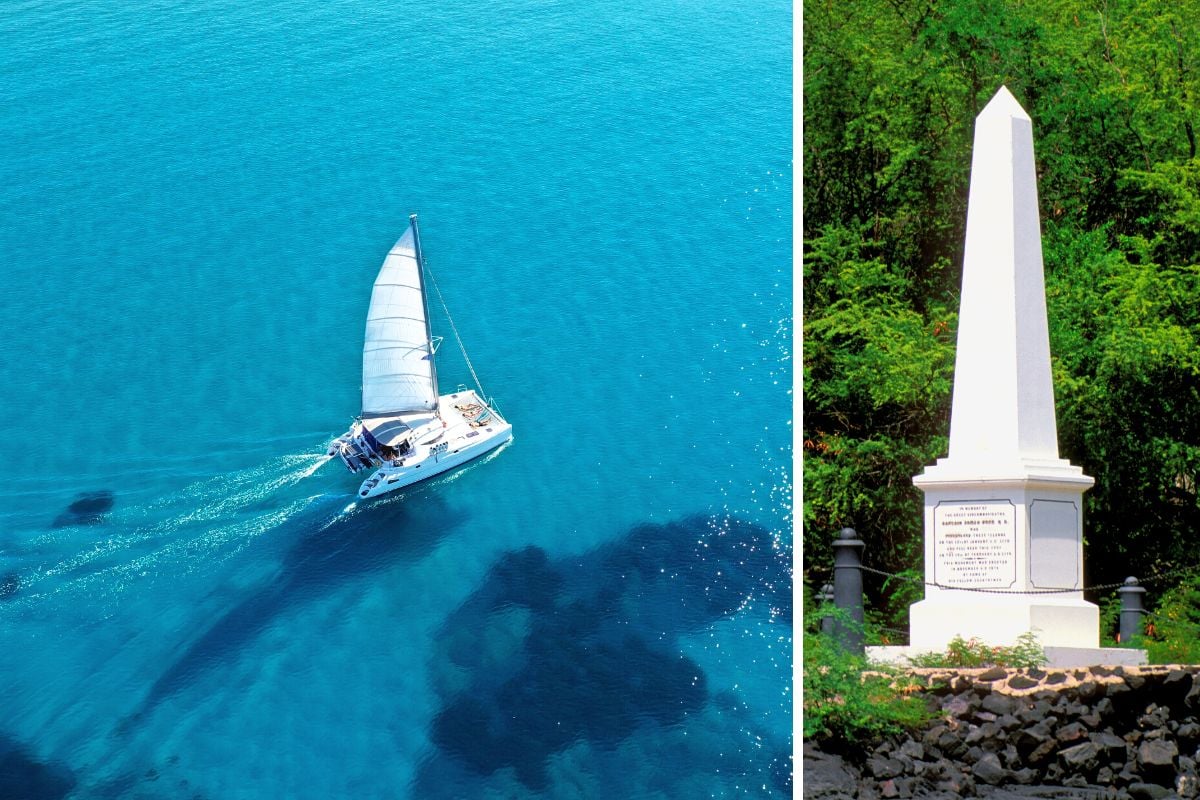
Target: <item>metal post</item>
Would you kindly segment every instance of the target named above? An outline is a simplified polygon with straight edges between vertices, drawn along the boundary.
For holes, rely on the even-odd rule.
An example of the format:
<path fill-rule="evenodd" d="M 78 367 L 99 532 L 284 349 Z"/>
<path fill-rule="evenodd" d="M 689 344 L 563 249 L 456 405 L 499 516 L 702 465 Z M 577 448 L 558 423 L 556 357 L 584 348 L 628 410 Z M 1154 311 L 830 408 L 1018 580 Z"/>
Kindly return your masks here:
<path fill-rule="evenodd" d="M 1142 635 L 1142 619 L 1145 613 L 1143 606 L 1143 596 L 1146 590 L 1138 585 L 1137 579 L 1129 576 L 1118 590 L 1121 600 L 1121 605 L 1119 631 L 1119 641 L 1121 645 L 1128 646 L 1136 638 Z"/>
<path fill-rule="evenodd" d="M 821 587 L 820 591 L 817 597 L 818 601 L 822 606 L 826 606 L 834 601 L 834 588 L 832 584 L 827 583 Z M 833 615 L 826 613 L 821 617 L 820 626 L 822 634 L 832 636 L 834 632 L 834 625 L 835 619 Z"/>
<path fill-rule="evenodd" d="M 863 606 L 863 584 L 861 568 L 861 553 L 865 545 L 852 528 L 844 528 L 838 535 L 838 539 L 833 543 L 834 553 L 834 602 L 836 607 L 842 611 L 847 619 L 834 620 L 834 636 L 848 652 L 859 655 L 865 654 L 863 628 L 864 617 Z"/>

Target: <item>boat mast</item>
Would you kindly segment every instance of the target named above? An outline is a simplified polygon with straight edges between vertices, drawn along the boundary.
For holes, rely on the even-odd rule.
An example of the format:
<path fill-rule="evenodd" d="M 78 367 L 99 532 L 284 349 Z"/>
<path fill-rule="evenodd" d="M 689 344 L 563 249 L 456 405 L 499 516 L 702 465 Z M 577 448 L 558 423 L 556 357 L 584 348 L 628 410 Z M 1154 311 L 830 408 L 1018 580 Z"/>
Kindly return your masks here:
<path fill-rule="evenodd" d="M 427 342 L 429 353 L 434 400 L 434 410 L 436 415 L 440 417 L 440 400 L 433 340 L 429 317 L 429 308 L 428 297 L 425 284 L 425 266 L 420 244 L 417 216 L 415 213 L 410 215 L 410 222 L 413 233 L 414 250 L 418 266 L 418 274 L 422 299 L 424 305 Z"/>

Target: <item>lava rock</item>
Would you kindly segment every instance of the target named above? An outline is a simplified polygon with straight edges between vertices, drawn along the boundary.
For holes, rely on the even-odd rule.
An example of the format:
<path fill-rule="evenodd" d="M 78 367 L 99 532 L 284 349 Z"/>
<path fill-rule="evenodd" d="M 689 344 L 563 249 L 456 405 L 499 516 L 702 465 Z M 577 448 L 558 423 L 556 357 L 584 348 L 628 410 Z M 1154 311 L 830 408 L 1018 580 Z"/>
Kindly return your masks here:
<path fill-rule="evenodd" d="M 1185 698 L 1193 686 L 1193 676 L 1185 670 L 1179 669 L 1172 669 L 1162 683 L 1161 692 L 1168 703 L 1174 705 Z"/>
<path fill-rule="evenodd" d="M 947 792 L 960 796 L 968 796 L 975 792 L 975 784 L 973 778 L 959 770 L 955 765 L 945 762 L 944 773 L 945 777 L 936 784 L 935 788 L 940 791 Z"/>
<path fill-rule="evenodd" d="M 1195 708 L 1200 707 L 1200 682 L 1194 681 L 1192 686 L 1185 696 L 1185 703 L 1187 707 L 1195 709 Z"/>
<path fill-rule="evenodd" d="M 810 744 L 805 744 L 803 751 L 803 797 L 815 800 L 852 800 L 855 796 L 855 787 L 859 781 L 858 775 L 847 766 L 841 757 L 819 751 Z"/>
<path fill-rule="evenodd" d="M 986 670 L 975 678 L 979 682 L 992 682 L 1002 680 L 1007 677 L 1007 670 L 1002 667 L 993 667 Z"/>
<path fill-rule="evenodd" d="M 1090 741 L 1100 749 L 1104 759 L 1111 762 L 1124 759 L 1126 755 L 1126 744 L 1123 739 L 1108 731 L 1090 734 Z"/>
<path fill-rule="evenodd" d="M 1082 724 L 1078 722 L 1074 722 L 1057 729 L 1056 738 L 1060 743 L 1067 744 L 1081 740 L 1087 737 L 1088 733 L 1086 727 Z"/>
<path fill-rule="evenodd" d="M 1021 721 L 1014 716 L 1009 715 L 1005 715 L 998 718 L 995 724 L 1002 730 L 1006 732 L 1011 732 L 1021 727 L 1022 725 Z"/>
<path fill-rule="evenodd" d="M 1172 741 L 1162 739 L 1146 740 L 1137 748 L 1137 763 L 1143 768 L 1173 768 L 1175 758 L 1179 755 L 1177 745 Z"/>
<path fill-rule="evenodd" d="M 874 756 L 867 759 L 865 767 L 867 771 L 879 780 L 883 780 L 897 777 L 903 774 L 903 764 L 898 760 L 893 758 L 882 756 Z"/>
<path fill-rule="evenodd" d="M 1185 722 L 1175 731 L 1175 738 L 1185 747 L 1189 748 L 1195 745 L 1200 739 L 1200 725 L 1193 722 Z"/>
<path fill-rule="evenodd" d="M 925 731 L 922 737 L 922 742 L 926 748 L 939 748 L 939 740 L 942 735 L 949 732 L 949 728 L 943 724 L 937 724 Z"/>
<path fill-rule="evenodd" d="M 995 786 L 1002 785 L 1010 776 L 1009 771 L 1003 767 L 998 756 L 994 753 L 984 753 L 972 768 L 972 775 L 978 780 L 984 783 Z"/>
<path fill-rule="evenodd" d="M 1014 744 L 1023 752 L 1028 752 L 1046 742 L 1054 739 L 1049 725 L 1044 721 L 1033 726 L 1021 730 L 1014 734 L 1012 738 Z"/>
<path fill-rule="evenodd" d="M 984 697 L 981 703 L 982 709 L 997 716 L 1010 715 L 1016 710 L 1016 703 L 1013 698 L 1007 696 L 1002 694 L 993 692 Z"/>
<path fill-rule="evenodd" d="M 942 710 L 946 713 L 953 717 L 964 718 L 980 709 L 981 700 L 971 692 L 964 692 L 947 699 L 942 705 Z"/>
<path fill-rule="evenodd" d="M 947 730 L 939 739 L 937 745 L 940 750 L 948 757 L 952 759 L 958 759 L 963 757 L 967 751 L 967 745 L 953 732 Z"/>
<path fill-rule="evenodd" d="M 1151 703 L 1137 721 L 1139 726 L 1144 729 L 1157 729 L 1165 727 L 1166 723 L 1170 718 L 1170 712 L 1169 708 L 1161 707 L 1156 704 Z"/>
<path fill-rule="evenodd" d="M 1033 724 L 1043 719 L 1050 713 L 1051 709 L 1050 703 L 1044 700 L 1038 700 L 1026 707 L 1019 709 L 1016 713 L 1017 718 L 1023 723 L 1028 724 Z"/>
<path fill-rule="evenodd" d="M 1054 739 L 1051 739 L 1035 747 L 1026 757 L 1027 762 L 1033 765 L 1038 765 L 1047 761 L 1058 750 L 1058 744 Z"/>
<path fill-rule="evenodd" d="M 1161 800 L 1170 796 L 1173 792 L 1168 788 L 1154 784 L 1136 782 L 1131 784 L 1127 787 L 1127 791 L 1134 800 Z"/>
<path fill-rule="evenodd" d="M 984 725 L 971 729 L 963 740 L 967 745 L 981 744 L 986 747 L 987 743 L 991 742 L 1001 729 L 994 723 L 985 723 Z"/>
<path fill-rule="evenodd" d="M 1038 778 L 1038 771 L 1028 767 L 1026 767 L 1014 771 L 1012 774 L 1012 779 L 1014 783 L 1022 785 L 1030 785 Z"/>
<path fill-rule="evenodd" d="M 1090 773 L 1098 767 L 1102 749 L 1098 744 L 1089 741 L 1060 750 L 1058 755 L 1065 769 L 1072 772 L 1081 773 Z"/>

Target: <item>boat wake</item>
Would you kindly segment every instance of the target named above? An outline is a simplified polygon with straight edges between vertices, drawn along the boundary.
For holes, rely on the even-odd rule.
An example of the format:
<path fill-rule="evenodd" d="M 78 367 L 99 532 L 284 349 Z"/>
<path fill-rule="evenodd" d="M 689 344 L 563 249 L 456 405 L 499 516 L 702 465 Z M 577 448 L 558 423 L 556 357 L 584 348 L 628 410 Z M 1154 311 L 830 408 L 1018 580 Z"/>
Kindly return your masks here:
<path fill-rule="evenodd" d="M 20 588 L 4 605 L 17 608 L 37 605 L 58 594 L 73 595 L 86 589 L 92 598 L 119 596 L 140 578 L 187 574 L 230 558 L 255 540 L 293 518 L 321 498 L 344 491 L 308 482 L 329 459 L 326 455 L 312 452 L 279 456 L 254 467 L 200 480 L 147 504 L 114 507 L 103 525 L 62 529 L 37 537 L 29 543 L 16 573 Z"/>

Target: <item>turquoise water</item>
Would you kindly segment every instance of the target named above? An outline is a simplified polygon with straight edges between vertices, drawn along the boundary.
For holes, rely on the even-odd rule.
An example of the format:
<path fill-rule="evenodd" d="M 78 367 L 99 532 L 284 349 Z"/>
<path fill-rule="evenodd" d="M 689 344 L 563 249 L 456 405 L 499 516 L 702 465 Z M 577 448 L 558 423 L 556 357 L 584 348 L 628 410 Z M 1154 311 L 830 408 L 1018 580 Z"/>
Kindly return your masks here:
<path fill-rule="evenodd" d="M 9 2 L 0 18 L 0 96 L 6 143 L 0 151 L 0 424 L 9 447 L 0 483 L 0 797 L 291 798 L 368 797 L 783 797 L 791 745 L 791 423 L 791 4 L 576 0 L 470 4 L 303 2 Z M 368 506 L 353 505 L 358 480 L 321 456 L 357 411 L 363 326 L 373 275 L 412 211 L 420 212 L 424 250 L 484 385 L 514 425 L 514 442 L 488 460 Z M 471 379 L 451 339 L 438 362 L 444 389 Z"/>

